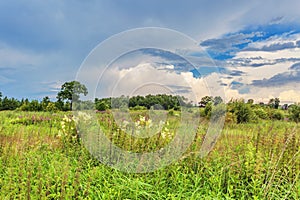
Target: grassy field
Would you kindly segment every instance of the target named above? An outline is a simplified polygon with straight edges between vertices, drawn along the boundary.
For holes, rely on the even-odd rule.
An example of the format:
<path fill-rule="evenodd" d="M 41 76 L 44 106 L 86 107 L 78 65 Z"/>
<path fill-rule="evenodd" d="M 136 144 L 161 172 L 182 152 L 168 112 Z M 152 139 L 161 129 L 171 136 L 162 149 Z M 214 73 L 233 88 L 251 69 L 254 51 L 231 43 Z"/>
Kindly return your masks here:
<path fill-rule="evenodd" d="M 182 158 L 168 166 L 149 173 L 126 173 L 103 164 L 91 156 L 82 143 L 78 142 L 73 127 L 73 121 L 67 116 L 72 113 L 37 113 L 8 111 L 0 113 L 0 199 L 300 199 L 300 193 L 300 125 L 292 122 L 282 121 L 261 121 L 257 123 L 238 124 L 232 123 L 225 124 L 223 131 L 214 148 L 206 157 L 200 158 L 197 153 L 200 149 L 207 127 L 207 120 L 201 121 L 194 141 Z M 106 113 L 97 113 L 100 123 L 112 141 L 128 151 L 154 151 L 162 147 L 172 139 L 177 122 L 175 116 L 171 116 L 168 125 L 164 125 L 165 135 L 160 134 L 153 139 L 148 140 L 145 146 L 142 140 L 138 141 L 126 136 L 122 130 L 115 125 L 110 114 Z M 133 116 L 139 123 L 143 122 L 144 113 L 136 111 Z"/>

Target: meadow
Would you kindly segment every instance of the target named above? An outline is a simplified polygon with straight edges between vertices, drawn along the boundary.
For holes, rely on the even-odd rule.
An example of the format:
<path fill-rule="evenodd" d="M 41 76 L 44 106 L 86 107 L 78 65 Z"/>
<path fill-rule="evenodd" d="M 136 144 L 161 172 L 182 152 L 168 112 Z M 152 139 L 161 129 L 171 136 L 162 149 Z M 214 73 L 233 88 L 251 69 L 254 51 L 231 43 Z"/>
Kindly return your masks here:
<path fill-rule="evenodd" d="M 280 120 L 276 121 L 268 120 L 263 120 L 253 123 L 225 123 L 223 130 L 212 151 L 202 159 L 197 153 L 200 149 L 207 130 L 208 123 L 206 119 L 201 120 L 194 140 L 182 157 L 169 165 L 149 173 L 127 173 L 103 164 L 97 159 L 93 157 L 77 136 L 71 112 L 37 112 L 1 111 L 0 119 L 0 199 L 300 199 L 300 183 L 299 179 L 300 171 L 300 125 L 295 122 Z M 168 117 L 170 123 L 161 125 L 164 127 L 159 135 L 153 137 L 146 142 L 142 139 L 137 140 L 125 134 L 122 127 L 117 126 L 109 112 L 98 112 L 97 116 L 101 125 L 105 130 L 110 140 L 124 149 L 135 152 L 144 151 L 155 151 L 167 144 L 176 133 L 177 115 L 172 112 Z M 147 121 L 146 111 L 133 111 L 132 117 L 139 126 L 147 127 L 151 122 Z"/>

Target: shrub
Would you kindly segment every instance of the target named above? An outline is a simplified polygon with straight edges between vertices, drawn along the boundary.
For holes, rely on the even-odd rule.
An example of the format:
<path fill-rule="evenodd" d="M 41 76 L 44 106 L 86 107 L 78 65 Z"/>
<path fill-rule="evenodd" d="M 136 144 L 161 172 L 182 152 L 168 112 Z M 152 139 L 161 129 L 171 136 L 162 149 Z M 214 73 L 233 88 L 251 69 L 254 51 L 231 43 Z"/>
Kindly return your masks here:
<path fill-rule="evenodd" d="M 210 118 L 212 109 L 212 102 L 210 102 L 206 104 L 204 111 L 205 116 L 209 118 Z"/>
<path fill-rule="evenodd" d="M 275 111 L 271 114 L 271 118 L 275 120 L 283 120 L 284 119 L 284 115 L 282 111 L 278 110 Z"/>
<path fill-rule="evenodd" d="M 299 103 L 297 104 L 291 105 L 288 110 L 289 112 L 289 118 L 294 121 L 296 122 L 300 122 L 300 105 Z"/>
<path fill-rule="evenodd" d="M 257 108 L 253 110 L 253 111 L 257 117 L 259 117 L 261 119 L 268 119 L 269 117 L 268 118 L 268 113 L 262 108 Z"/>
<path fill-rule="evenodd" d="M 103 111 L 107 110 L 109 106 L 104 102 L 102 101 L 98 102 L 96 104 L 96 110 L 101 111 Z"/>
<path fill-rule="evenodd" d="M 245 104 L 244 102 L 240 101 L 239 101 L 235 103 L 234 110 L 235 116 L 236 114 L 237 123 L 245 123 L 250 121 L 252 116 L 252 112 L 251 108 L 249 104 Z"/>
<path fill-rule="evenodd" d="M 258 122 L 261 118 L 257 115 L 256 114 L 256 113 L 252 111 L 251 114 L 250 121 L 253 122 Z"/>
<path fill-rule="evenodd" d="M 226 105 L 222 103 L 221 103 L 217 105 L 212 107 L 211 114 L 211 118 L 214 122 L 215 121 L 222 119 L 224 116 L 225 118 L 226 110 Z"/>
<path fill-rule="evenodd" d="M 225 118 L 225 123 L 236 123 L 237 119 L 236 121 L 236 116 L 232 113 L 231 112 L 227 112 Z"/>
<path fill-rule="evenodd" d="M 140 106 L 138 105 L 129 109 L 134 110 L 146 110 L 148 109 L 144 106 Z"/>
<path fill-rule="evenodd" d="M 48 104 L 46 108 L 46 111 L 50 112 L 54 112 L 58 111 L 58 109 L 55 104 L 56 103 L 51 102 L 49 103 Z"/>
<path fill-rule="evenodd" d="M 172 109 L 168 111 L 168 115 L 173 116 L 174 116 L 174 110 Z"/>

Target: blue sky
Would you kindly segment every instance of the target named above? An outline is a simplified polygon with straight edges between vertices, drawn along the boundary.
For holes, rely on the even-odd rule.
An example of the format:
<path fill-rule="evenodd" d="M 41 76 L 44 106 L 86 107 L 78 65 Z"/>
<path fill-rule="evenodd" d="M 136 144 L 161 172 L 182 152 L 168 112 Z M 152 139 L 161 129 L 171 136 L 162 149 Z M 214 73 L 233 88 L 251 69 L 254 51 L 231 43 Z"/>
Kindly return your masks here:
<path fill-rule="evenodd" d="M 187 1 L 141 1 L 137 0 L 127 1 L 102 0 L 76 1 L 62 1 L 58 0 L 48 1 L 23 1 L 0 1 L 0 91 L 5 95 L 18 98 L 27 97 L 31 99 L 40 99 L 45 96 L 49 96 L 54 99 L 60 85 L 66 81 L 74 80 L 83 61 L 97 45 L 113 35 L 133 28 L 152 27 L 158 27 L 176 30 L 194 39 L 198 45 L 206 51 L 220 71 L 218 83 L 225 90 L 225 94 L 228 99 L 232 97 L 254 98 L 258 101 L 265 101 L 269 98 L 279 97 L 285 101 L 300 101 L 299 87 L 300 73 L 299 65 L 300 61 L 300 4 L 299 0 L 235 1 L 230 0 L 218 1 L 199 0 Z M 185 78 L 191 78 L 187 82 L 195 85 L 200 84 L 202 78 L 207 82 L 212 79 L 216 70 L 207 65 L 196 64 L 197 72 L 201 72 L 201 77 L 188 67 L 185 71 L 181 66 L 176 73 L 182 73 Z M 161 64 L 169 59 L 159 59 L 154 62 L 161 67 L 153 67 L 162 71 Z M 175 65 L 176 70 L 176 62 L 167 62 L 165 66 Z M 196 56 L 199 52 L 191 50 L 190 54 Z M 170 72 L 170 67 L 166 67 L 165 73 Z M 166 58 L 166 55 L 160 56 Z"/>

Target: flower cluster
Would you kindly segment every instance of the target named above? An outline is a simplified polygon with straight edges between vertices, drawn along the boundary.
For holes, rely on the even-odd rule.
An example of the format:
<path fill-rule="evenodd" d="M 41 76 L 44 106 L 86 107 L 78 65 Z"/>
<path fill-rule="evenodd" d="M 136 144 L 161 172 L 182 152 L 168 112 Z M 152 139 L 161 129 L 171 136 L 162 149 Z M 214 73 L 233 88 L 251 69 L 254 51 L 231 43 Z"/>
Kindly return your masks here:
<path fill-rule="evenodd" d="M 174 133 L 175 132 L 173 132 L 168 128 L 169 124 L 169 122 L 167 121 L 164 127 L 161 132 L 161 135 L 163 139 L 169 139 L 173 137 Z"/>
<path fill-rule="evenodd" d="M 64 116 L 61 121 L 61 131 L 58 136 L 61 137 L 62 135 L 62 134 L 68 138 L 75 140 L 78 136 L 78 131 L 76 127 L 80 125 L 81 127 L 91 121 L 92 117 L 92 116 L 84 112 L 77 112 L 76 115 L 64 115 Z"/>
<path fill-rule="evenodd" d="M 72 115 L 66 116 L 68 115 L 64 115 L 61 122 L 61 131 L 59 131 L 57 136 L 60 138 L 61 137 L 69 142 L 71 141 L 75 141 L 77 139 L 77 135 L 76 124 L 74 118 L 74 116 Z"/>
<path fill-rule="evenodd" d="M 121 128 L 122 131 L 126 132 L 131 126 L 130 127 L 130 122 L 129 122 L 125 120 L 123 120 L 120 128 Z"/>
<path fill-rule="evenodd" d="M 83 112 L 79 111 L 78 113 L 77 111 L 77 116 L 73 116 L 73 120 L 77 123 L 76 124 L 80 121 L 79 120 L 86 122 L 91 120 L 92 118 L 93 117 L 85 112 Z"/>
<path fill-rule="evenodd" d="M 155 134 L 160 133 L 162 138 L 165 139 L 169 139 L 173 137 L 174 133 L 174 131 L 172 131 L 168 128 L 169 126 L 169 122 L 167 121 L 165 122 L 161 120 L 157 124 L 152 122 L 152 120 L 145 116 L 139 115 L 139 117 L 137 121 L 131 123 L 125 120 L 123 120 L 121 125 L 119 129 L 125 132 L 132 131 L 132 129 L 134 129 L 134 133 L 141 136 L 148 136 L 148 137 Z"/>
<path fill-rule="evenodd" d="M 140 115 L 139 118 L 140 119 L 135 122 L 135 127 L 138 129 L 147 128 L 151 128 L 153 125 L 152 120 Z"/>

